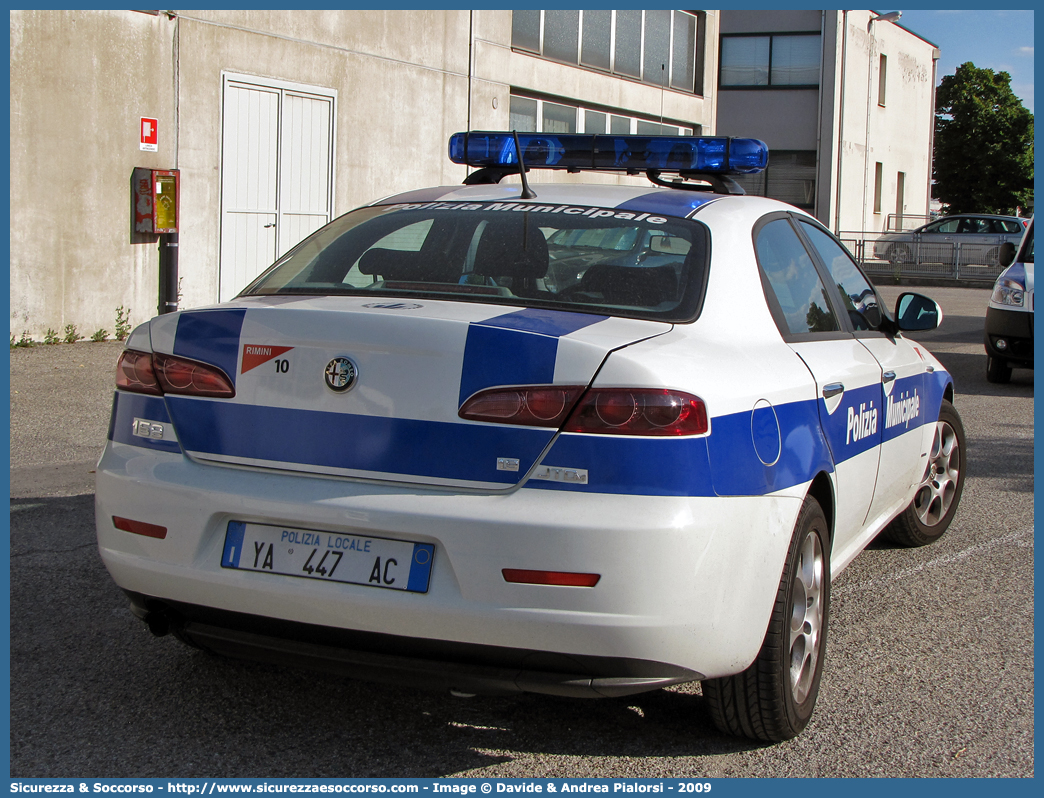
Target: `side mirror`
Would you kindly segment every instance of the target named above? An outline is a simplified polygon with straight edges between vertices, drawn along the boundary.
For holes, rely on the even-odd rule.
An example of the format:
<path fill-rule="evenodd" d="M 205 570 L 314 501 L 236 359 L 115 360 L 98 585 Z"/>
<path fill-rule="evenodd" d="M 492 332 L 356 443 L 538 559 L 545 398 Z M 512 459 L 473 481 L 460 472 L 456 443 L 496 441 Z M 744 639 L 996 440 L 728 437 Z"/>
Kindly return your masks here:
<path fill-rule="evenodd" d="M 939 327 L 943 319 L 943 313 L 940 307 L 934 300 L 919 294 L 907 292 L 900 295 L 897 300 L 894 314 L 899 330 L 908 332 L 933 330 Z"/>
<path fill-rule="evenodd" d="M 1002 268 L 1006 268 L 1014 262 L 1016 255 L 1016 247 L 1012 242 L 1008 241 L 1002 243 L 999 250 L 998 260 L 999 264 Z"/>

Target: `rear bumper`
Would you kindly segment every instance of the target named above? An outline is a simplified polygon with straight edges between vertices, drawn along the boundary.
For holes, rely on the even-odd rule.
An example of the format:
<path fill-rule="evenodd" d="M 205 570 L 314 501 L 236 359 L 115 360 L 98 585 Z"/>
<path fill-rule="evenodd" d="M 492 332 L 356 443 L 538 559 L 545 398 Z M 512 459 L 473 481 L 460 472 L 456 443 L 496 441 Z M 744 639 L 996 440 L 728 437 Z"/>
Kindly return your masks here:
<path fill-rule="evenodd" d="M 987 310 L 985 323 L 984 344 L 987 353 L 994 357 L 1000 358 L 1015 366 L 1033 368 L 1033 325 L 1034 313 L 1030 311 L 1001 309 L 990 306 Z M 1000 341 L 1004 342 L 1003 349 L 997 345 Z"/>
<path fill-rule="evenodd" d="M 525 692 L 584 698 L 625 696 L 704 678 L 700 673 L 664 663 L 624 658 L 561 655 L 553 652 L 449 642 L 331 628 L 274 619 L 153 598 L 128 591 L 133 612 L 160 634 L 169 629 L 186 642 L 219 655 L 307 668 L 375 682 L 490 695 Z"/>
<path fill-rule="evenodd" d="M 493 667 L 498 673 L 480 678 L 493 686 L 527 689 L 548 679 L 519 673 L 558 673 L 567 675 L 555 692 L 576 690 L 567 685 L 592 679 L 632 680 L 584 685 L 579 692 L 603 695 L 609 690 L 654 686 L 742 672 L 758 653 L 766 630 L 795 519 L 807 485 L 777 495 L 724 498 L 634 496 L 521 489 L 507 495 L 466 494 L 197 464 L 179 455 L 109 442 L 97 469 L 96 520 L 100 555 L 114 580 L 125 591 L 161 601 L 188 619 L 185 636 L 215 650 L 253 651 L 252 656 L 272 659 L 285 645 L 242 636 L 241 632 L 297 643 L 315 643 L 314 635 L 299 636 L 294 628 L 385 636 L 382 640 L 415 641 L 401 651 L 357 644 L 359 638 L 318 644 L 355 653 L 346 663 L 370 673 L 378 668 L 356 654 L 401 655 L 460 667 Z M 427 593 L 333 583 L 221 567 L 226 531 L 231 520 L 432 544 L 436 549 Z M 595 573 L 601 576 L 595 587 L 507 583 L 503 568 Z M 113 516 L 167 528 L 163 539 L 117 530 Z M 201 611 L 186 612 L 184 606 L 232 613 L 266 620 L 263 625 L 218 622 Z M 554 655 L 585 663 L 583 668 L 527 664 Z M 344 661 L 344 654 L 312 650 L 315 662 Z M 488 657 L 489 651 L 525 652 L 523 657 Z M 291 636 L 273 632 L 284 620 Z M 416 671 L 415 662 L 391 670 Z M 452 646 L 452 657 L 442 656 L 442 645 Z M 506 679 L 498 670 L 519 670 Z"/>

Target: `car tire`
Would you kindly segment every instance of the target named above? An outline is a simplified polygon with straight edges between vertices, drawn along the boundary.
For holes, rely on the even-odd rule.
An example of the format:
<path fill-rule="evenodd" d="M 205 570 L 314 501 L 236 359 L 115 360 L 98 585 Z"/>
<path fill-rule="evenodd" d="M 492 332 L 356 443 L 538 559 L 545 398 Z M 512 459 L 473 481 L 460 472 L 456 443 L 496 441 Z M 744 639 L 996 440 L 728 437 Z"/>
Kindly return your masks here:
<path fill-rule="evenodd" d="M 906 245 L 894 245 L 889 251 L 887 257 L 889 262 L 893 268 L 900 268 L 912 264 L 913 260 L 910 250 Z"/>
<path fill-rule="evenodd" d="M 884 529 L 884 538 L 906 547 L 924 546 L 938 540 L 948 528 L 958 507 L 963 489 L 966 466 L 965 432 L 959 414 L 948 401 L 943 400 L 924 474 L 911 503 Z"/>
<path fill-rule="evenodd" d="M 987 363 L 986 374 L 988 382 L 992 383 L 1005 384 L 1010 381 L 1012 374 L 1012 368 L 1006 361 L 1001 358 L 991 355 L 987 355 Z"/>
<path fill-rule="evenodd" d="M 817 699 L 825 652 L 830 599 L 829 532 L 827 520 L 818 502 L 810 496 L 804 500 L 786 558 L 767 632 L 757 658 L 746 670 L 736 675 L 702 681 L 702 690 L 716 726 L 727 734 L 777 743 L 797 736 L 809 722 Z"/>

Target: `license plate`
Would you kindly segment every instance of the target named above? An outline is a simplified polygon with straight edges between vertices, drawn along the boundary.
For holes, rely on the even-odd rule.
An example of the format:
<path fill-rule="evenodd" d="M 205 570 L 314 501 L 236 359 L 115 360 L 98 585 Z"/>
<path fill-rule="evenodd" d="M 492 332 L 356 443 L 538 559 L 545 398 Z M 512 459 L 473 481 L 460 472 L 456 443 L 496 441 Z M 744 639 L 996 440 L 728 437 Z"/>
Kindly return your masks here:
<path fill-rule="evenodd" d="M 221 564 L 225 568 L 244 570 L 423 593 L 427 592 L 435 545 L 397 540 L 281 527 L 270 525 L 230 521 L 227 528 Z"/>

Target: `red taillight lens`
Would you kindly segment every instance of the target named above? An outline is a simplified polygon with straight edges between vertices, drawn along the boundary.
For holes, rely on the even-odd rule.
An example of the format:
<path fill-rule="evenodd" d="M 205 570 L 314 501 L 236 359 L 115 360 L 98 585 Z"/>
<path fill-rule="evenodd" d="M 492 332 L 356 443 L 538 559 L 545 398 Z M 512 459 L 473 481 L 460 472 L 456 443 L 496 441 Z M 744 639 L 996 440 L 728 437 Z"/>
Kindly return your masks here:
<path fill-rule="evenodd" d="M 598 388 L 587 392 L 562 428 L 564 432 L 654 436 L 679 436 L 708 433 L 709 425 L 706 407 L 702 400 L 690 394 L 662 389 Z"/>
<path fill-rule="evenodd" d="M 600 579 L 600 575 L 591 573 L 561 572 L 518 569 L 501 569 L 505 581 L 513 583 L 584 587 L 594 587 Z"/>
<path fill-rule="evenodd" d="M 120 356 L 117 367 L 116 387 L 121 389 L 134 392 L 158 395 L 162 395 L 162 391 L 156 378 L 152 364 L 152 354 L 133 350 L 125 350 Z"/>
<path fill-rule="evenodd" d="M 116 385 L 118 389 L 161 396 L 165 393 L 220 398 L 231 398 L 236 394 L 231 381 L 221 369 L 204 363 L 164 354 L 125 350 L 118 361 Z"/>
<path fill-rule="evenodd" d="M 710 431 L 706 407 L 701 399 L 688 393 L 663 389 L 598 388 L 585 391 L 582 386 L 531 386 L 497 388 L 479 392 L 467 400 L 458 412 L 460 417 L 476 421 L 550 427 L 561 427 L 562 431 L 596 434 L 659 436 L 680 436 L 704 434 Z"/>
<path fill-rule="evenodd" d="M 114 526 L 119 530 L 139 535 L 161 539 L 165 539 L 167 532 L 166 527 L 116 516 L 112 517 Z"/>
<path fill-rule="evenodd" d="M 153 361 L 156 375 L 165 393 L 222 398 L 230 398 L 236 395 L 232 383 L 222 370 L 210 365 L 169 355 L 153 353 Z"/>
<path fill-rule="evenodd" d="M 495 388 L 477 393 L 467 400 L 458 412 L 459 417 L 469 420 L 546 427 L 559 427 L 583 391 L 583 386 L 535 386 L 530 387 Z"/>

